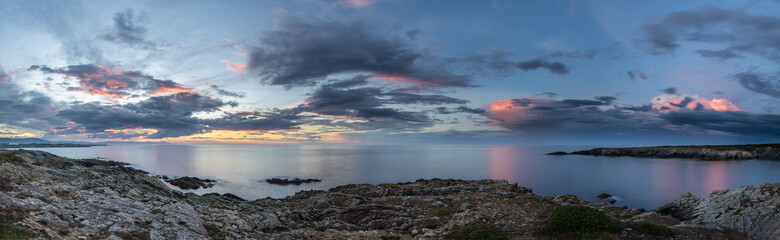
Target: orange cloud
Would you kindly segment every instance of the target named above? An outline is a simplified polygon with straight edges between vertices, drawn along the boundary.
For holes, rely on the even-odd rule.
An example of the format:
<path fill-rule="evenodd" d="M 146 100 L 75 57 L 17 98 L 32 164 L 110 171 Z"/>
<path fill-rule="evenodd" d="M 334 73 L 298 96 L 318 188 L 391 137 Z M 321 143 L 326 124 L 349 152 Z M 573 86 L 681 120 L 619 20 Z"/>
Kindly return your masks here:
<path fill-rule="evenodd" d="M 222 62 L 226 64 L 226 68 L 227 70 L 236 72 L 240 74 L 242 74 L 246 73 L 246 70 L 244 69 L 246 65 L 245 63 L 233 63 L 228 60 L 220 60 L 220 62 Z"/>
<path fill-rule="evenodd" d="M 709 98 L 696 95 L 665 94 L 653 98 L 651 101 L 654 109 L 662 111 L 667 111 L 683 109 L 685 108 L 690 109 L 698 109 L 696 108 L 718 111 L 742 111 L 740 108 L 725 98 Z"/>

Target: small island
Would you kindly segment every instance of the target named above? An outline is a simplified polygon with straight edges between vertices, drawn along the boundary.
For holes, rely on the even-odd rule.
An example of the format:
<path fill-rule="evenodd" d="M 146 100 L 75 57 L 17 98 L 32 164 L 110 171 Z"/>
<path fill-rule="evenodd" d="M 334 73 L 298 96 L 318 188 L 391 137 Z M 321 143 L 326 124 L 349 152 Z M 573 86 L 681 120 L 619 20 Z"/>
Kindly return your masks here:
<path fill-rule="evenodd" d="M 37 138 L 0 138 L 0 148 L 10 149 L 33 148 L 58 148 L 81 147 L 106 146 L 105 144 L 91 143 L 67 142 L 55 142 Z"/>
<path fill-rule="evenodd" d="M 631 157 L 654 158 L 686 158 L 704 160 L 747 160 L 751 159 L 774 160 L 780 160 L 780 144 L 750 144 L 748 145 L 701 145 L 679 146 L 630 147 L 628 148 L 595 148 L 588 150 L 576 151 L 567 154 L 574 155 L 604 156 L 611 157 Z M 566 155 L 566 152 L 554 152 L 547 155 Z"/>

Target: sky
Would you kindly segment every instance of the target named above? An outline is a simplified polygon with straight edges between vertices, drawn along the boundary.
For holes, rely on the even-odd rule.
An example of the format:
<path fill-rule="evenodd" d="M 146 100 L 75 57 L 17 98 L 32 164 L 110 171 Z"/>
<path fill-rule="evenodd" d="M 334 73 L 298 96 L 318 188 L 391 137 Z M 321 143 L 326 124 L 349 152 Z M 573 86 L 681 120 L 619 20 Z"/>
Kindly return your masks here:
<path fill-rule="evenodd" d="M 279 144 L 295 143 L 376 144 L 476 144 L 537 145 L 716 144 L 777 142 L 780 138 L 780 6 L 780 1 L 414 1 L 392 0 L 190 1 L 8 1 L 0 1 L 0 137 L 35 137 L 59 141 L 119 141 L 142 142 Z"/>

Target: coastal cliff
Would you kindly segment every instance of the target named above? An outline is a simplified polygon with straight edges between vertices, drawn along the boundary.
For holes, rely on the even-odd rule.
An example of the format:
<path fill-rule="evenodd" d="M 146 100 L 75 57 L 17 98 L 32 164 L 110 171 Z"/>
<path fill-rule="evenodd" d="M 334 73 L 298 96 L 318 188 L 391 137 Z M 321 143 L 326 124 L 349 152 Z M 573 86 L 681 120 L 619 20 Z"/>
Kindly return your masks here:
<path fill-rule="evenodd" d="M 587 150 L 572 152 L 568 154 L 577 155 L 605 156 L 616 157 L 620 156 L 635 157 L 670 158 L 688 158 L 704 160 L 744 160 L 751 159 L 780 160 L 780 144 L 759 144 L 755 145 L 713 145 L 691 146 L 668 146 L 646 147 L 616 148 L 596 148 Z M 562 155 L 560 151 L 554 155 Z"/>
<path fill-rule="evenodd" d="M 585 206 L 585 211 L 595 212 L 600 221 L 611 224 L 609 229 L 596 235 L 607 239 L 740 239 L 769 239 L 777 236 L 777 204 L 780 198 L 776 192 L 780 184 L 762 185 L 754 190 L 736 190 L 713 193 L 715 200 L 684 198 L 675 211 L 662 209 L 657 212 L 623 208 L 603 203 L 589 202 L 572 195 L 537 196 L 529 189 L 499 180 L 476 180 L 472 181 L 439 179 L 380 185 L 357 184 L 341 186 L 325 191 L 304 191 L 283 199 L 261 199 L 248 201 L 229 194 L 206 194 L 202 196 L 171 189 L 159 179 L 118 162 L 61 158 L 43 151 L 0 151 L 0 238 L 65 239 L 391 239 L 469 239 L 475 236 L 488 236 L 492 239 L 580 238 L 584 232 L 558 233 L 552 224 L 570 224 L 562 213 L 566 206 Z M 713 217 L 720 210 L 738 216 L 733 218 Z"/>

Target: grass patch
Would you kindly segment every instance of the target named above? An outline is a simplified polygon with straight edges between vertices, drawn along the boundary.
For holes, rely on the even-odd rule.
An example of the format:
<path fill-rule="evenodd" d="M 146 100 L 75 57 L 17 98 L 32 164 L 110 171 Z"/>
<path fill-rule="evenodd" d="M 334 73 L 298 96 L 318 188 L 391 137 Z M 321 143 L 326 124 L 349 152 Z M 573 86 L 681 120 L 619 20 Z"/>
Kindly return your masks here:
<path fill-rule="evenodd" d="M 625 215 L 620 216 L 621 219 L 629 219 L 633 217 L 634 216 L 630 215 L 627 214 Z"/>
<path fill-rule="evenodd" d="M 32 235 L 31 233 L 23 229 L 17 227 L 11 224 L 1 223 L 0 224 L 0 239 L 27 239 L 33 236 Z"/>
<path fill-rule="evenodd" d="M 506 233 L 498 229 L 488 226 L 473 226 L 460 229 L 448 235 L 447 237 L 452 239 L 459 240 L 504 240 L 508 238 Z"/>
<path fill-rule="evenodd" d="M 540 233 L 546 235 L 556 236 L 562 234 L 570 234 L 579 238 L 598 238 L 601 234 L 606 232 L 613 233 L 619 233 L 622 231 L 618 224 L 608 216 L 597 209 L 586 206 L 570 206 L 572 205 L 563 206 L 563 205 L 558 207 L 553 211 L 551 219 L 543 228 Z"/>
<path fill-rule="evenodd" d="M 454 213 L 456 211 L 453 209 L 442 209 L 433 213 L 432 215 L 438 217 L 442 217 L 450 215 Z"/>
<path fill-rule="evenodd" d="M 641 222 L 639 223 L 634 223 L 629 225 L 631 228 L 637 231 L 650 234 L 656 235 L 667 236 L 672 236 L 676 234 L 668 227 L 660 225 L 658 225 L 646 222 Z"/>

